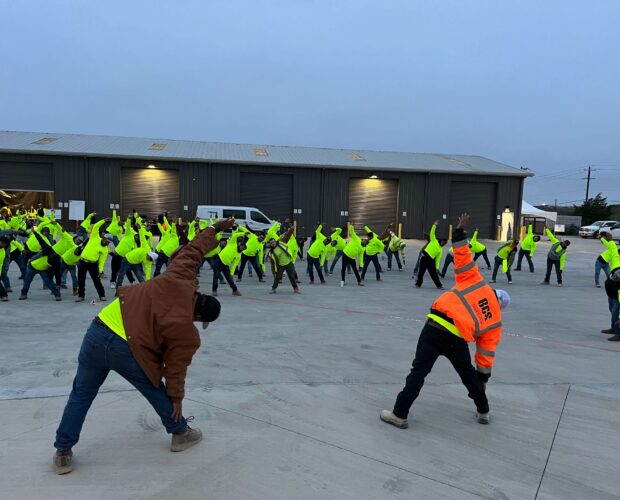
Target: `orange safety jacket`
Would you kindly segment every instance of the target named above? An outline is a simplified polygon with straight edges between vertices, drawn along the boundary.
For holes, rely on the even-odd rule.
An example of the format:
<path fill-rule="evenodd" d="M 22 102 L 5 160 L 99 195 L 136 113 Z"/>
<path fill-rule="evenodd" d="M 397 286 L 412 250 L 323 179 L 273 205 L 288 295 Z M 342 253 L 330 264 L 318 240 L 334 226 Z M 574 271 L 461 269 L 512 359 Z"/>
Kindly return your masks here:
<path fill-rule="evenodd" d="M 501 314 L 499 302 L 494 291 L 485 281 L 473 259 L 472 254 L 469 250 L 467 239 L 453 243 L 454 261 L 456 284 L 452 289 L 442 294 L 432 305 L 432 311 L 429 317 L 466 341 L 476 343 L 475 363 L 478 371 L 485 374 L 490 374 L 493 365 L 496 347 L 501 337 Z M 433 314 L 434 310 L 440 314 Z"/>

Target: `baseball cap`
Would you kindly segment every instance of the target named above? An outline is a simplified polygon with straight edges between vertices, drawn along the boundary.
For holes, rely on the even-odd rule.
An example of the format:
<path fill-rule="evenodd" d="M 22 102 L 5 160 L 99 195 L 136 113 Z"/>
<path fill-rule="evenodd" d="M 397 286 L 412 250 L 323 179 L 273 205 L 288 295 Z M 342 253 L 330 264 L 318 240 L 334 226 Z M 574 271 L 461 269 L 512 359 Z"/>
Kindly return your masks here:
<path fill-rule="evenodd" d="M 500 289 L 494 290 L 500 305 L 500 309 L 504 309 L 510 304 L 511 300 L 510 296 L 507 291 Z"/>

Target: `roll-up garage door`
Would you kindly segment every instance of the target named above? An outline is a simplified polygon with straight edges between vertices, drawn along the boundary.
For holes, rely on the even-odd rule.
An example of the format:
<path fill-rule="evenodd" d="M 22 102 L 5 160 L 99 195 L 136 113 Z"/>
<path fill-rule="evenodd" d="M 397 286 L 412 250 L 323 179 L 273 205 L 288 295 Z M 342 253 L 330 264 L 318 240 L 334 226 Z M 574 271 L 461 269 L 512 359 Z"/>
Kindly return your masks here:
<path fill-rule="evenodd" d="M 19 191 L 54 191 L 53 168 L 51 164 L 41 163 L 0 162 L 0 189 L 4 190 Z"/>
<path fill-rule="evenodd" d="M 121 212 L 125 215 L 130 213 L 134 208 L 139 214 L 153 218 L 167 210 L 172 215 L 180 215 L 180 194 L 178 170 L 149 169 L 121 168 Z"/>
<path fill-rule="evenodd" d="M 483 238 L 493 238 L 495 235 L 495 229 L 497 222 L 496 215 L 496 202 L 497 184 L 490 182 L 474 182 L 452 181 L 450 191 L 450 206 L 449 211 L 450 223 L 454 224 L 458 219 L 459 215 L 466 212 L 470 214 L 470 228 L 478 227 L 478 237 Z"/>
<path fill-rule="evenodd" d="M 380 234 L 384 231 L 388 224 L 393 223 L 397 226 L 398 188 L 398 180 L 374 179 L 366 179 L 351 179 L 349 183 L 349 221 L 354 224 L 357 231 L 363 230 L 363 226 L 367 225 L 376 232 Z"/>
<path fill-rule="evenodd" d="M 240 200 L 242 206 L 248 206 L 257 208 L 270 218 L 282 221 L 293 216 L 293 175 L 281 174 L 241 173 Z"/>

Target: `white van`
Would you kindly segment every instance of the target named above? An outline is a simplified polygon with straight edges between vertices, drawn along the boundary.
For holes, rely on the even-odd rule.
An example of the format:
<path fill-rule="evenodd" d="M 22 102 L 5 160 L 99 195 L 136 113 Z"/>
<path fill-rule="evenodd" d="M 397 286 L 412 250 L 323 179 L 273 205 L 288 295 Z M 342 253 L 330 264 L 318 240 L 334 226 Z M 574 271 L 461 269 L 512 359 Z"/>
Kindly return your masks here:
<path fill-rule="evenodd" d="M 239 225 L 246 227 L 253 231 L 260 231 L 269 229 L 275 222 L 268 218 L 266 215 L 256 208 L 252 207 L 220 206 L 197 205 L 197 217 L 204 220 L 215 219 L 224 219 L 234 217 Z"/>

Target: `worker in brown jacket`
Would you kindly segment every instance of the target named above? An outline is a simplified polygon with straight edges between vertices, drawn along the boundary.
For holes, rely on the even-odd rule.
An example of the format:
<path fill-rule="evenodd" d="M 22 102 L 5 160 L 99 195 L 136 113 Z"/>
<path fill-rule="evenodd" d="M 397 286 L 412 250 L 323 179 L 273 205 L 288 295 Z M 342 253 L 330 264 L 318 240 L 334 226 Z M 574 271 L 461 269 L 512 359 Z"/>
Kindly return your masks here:
<path fill-rule="evenodd" d="M 65 474 L 72 471 L 72 447 L 78 442 L 82 426 L 89 408 L 110 371 L 115 371 L 142 393 L 157 412 L 168 433 L 172 434 L 171 451 L 183 451 L 201 440 L 202 436 L 200 429 L 189 427 L 182 413 L 186 371 L 200 345 L 200 336 L 193 322 L 203 322 L 203 329 L 219 316 L 220 305 L 217 299 L 198 292 L 199 284 L 196 278 L 196 270 L 204 255 L 216 247 L 216 233 L 231 229 L 234 219 L 217 221 L 214 228 L 206 228 L 181 250 L 165 273 L 140 285 L 117 289 L 118 297 L 95 317 L 84 337 L 78 359 L 79 363 L 72 390 L 56 434 L 54 463 L 57 474 Z"/>

